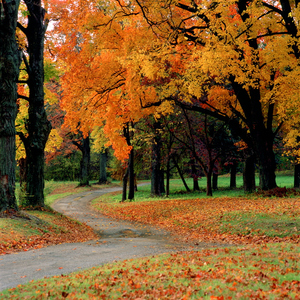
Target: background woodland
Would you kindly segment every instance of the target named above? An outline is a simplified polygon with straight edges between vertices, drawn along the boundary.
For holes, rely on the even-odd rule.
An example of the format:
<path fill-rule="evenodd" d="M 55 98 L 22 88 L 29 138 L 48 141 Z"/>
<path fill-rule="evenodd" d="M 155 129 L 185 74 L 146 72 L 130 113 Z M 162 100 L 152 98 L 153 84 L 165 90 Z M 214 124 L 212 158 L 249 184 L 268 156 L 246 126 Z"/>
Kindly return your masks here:
<path fill-rule="evenodd" d="M 102 1 L 86 0 L 16 1 L 0 0 L 0 211 L 18 210 L 15 192 L 16 174 L 21 186 L 20 205 L 25 206 L 44 207 L 44 180 L 79 180 L 80 185 L 89 185 L 92 179 L 104 184 L 111 178 L 123 181 L 123 200 L 133 199 L 137 179 L 151 179 L 151 195 L 169 195 L 170 178 L 180 177 L 185 184 L 185 177 L 193 177 L 193 190 L 199 190 L 198 179 L 206 178 L 206 194 L 211 196 L 219 175 L 231 173 L 230 188 L 236 188 L 236 172 L 243 172 L 245 192 L 254 192 L 258 186 L 263 190 L 277 189 L 275 170 L 295 168 L 295 187 L 299 187 L 299 100 L 299 27 L 300 9 L 298 1 L 226 0 L 180 1 L 166 0 Z M 255 182 L 255 172 L 259 173 L 259 182 Z"/>

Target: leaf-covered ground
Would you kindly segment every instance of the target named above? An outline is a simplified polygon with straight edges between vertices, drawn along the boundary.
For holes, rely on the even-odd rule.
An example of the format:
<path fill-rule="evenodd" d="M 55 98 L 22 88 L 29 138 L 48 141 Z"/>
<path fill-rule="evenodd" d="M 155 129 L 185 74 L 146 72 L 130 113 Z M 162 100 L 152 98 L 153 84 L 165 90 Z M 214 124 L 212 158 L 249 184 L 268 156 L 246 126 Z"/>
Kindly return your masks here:
<path fill-rule="evenodd" d="M 36 281 L 10 289 L 0 293 L 0 299 L 134 299 L 300 299 L 300 248 L 295 244 L 269 244 L 249 246 L 242 248 L 209 249 L 198 252 L 185 252 L 125 261 L 94 268 L 88 270 Z"/>
<path fill-rule="evenodd" d="M 0 218 L 0 255 L 14 252 L 25 251 L 40 248 L 51 245 L 64 243 L 81 242 L 97 238 L 97 237 L 92 228 L 86 225 L 80 223 L 67 217 L 55 212 L 48 210 L 44 211 L 27 211 L 24 213 L 13 215 L 9 218 Z"/>
<path fill-rule="evenodd" d="M 49 209 L 42 211 L 32 211 L 28 210 L 19 214 L 8 215 L 6 218 L 0 217 L 0 255 L 5 254 L 39 248 L 51 245 L 64 243 L 81 242 L 97 238 L 92 228 L 71 219 L 55 212 Z M 58 199 L 70 195 L 90 190 L 114 186 L 116 185 L 95 185 L 88 187 L 77 187 L 78 183 L 74 182 L 51 182 L 46 182 L 45 193 L 46 198 L 45 203 L 49 205 Z"/>
<path fill-rule="evenodd" d="M 99 210 L 104 214 L 108 215 L 115 218 L 136 221 L 148 224 L 161 226 L 187 239 L 191 240 L 209 242 L 223 242 L 237 244 L 257 244 L 267 242 L 289 242 L 298 243 L 300 239 L 300 199 L 283 198 L 249 199 L 241 197 L 237 198 L 222 197 L 222 198 L 183 200 L 173 200 L 123 203 L 110 203 L 103 198 L 94 203 L 94 208 Z"/>
<path fill-rule="evenodd" d="M 116 218 L 130 220 L 163 227 L 184 238 L 196 243 L 200 241 L 211 242 L 224 242 L 243 246 L 204 250 L 197 252 L 187 252 L 125 261 L 94 268 L 84 271 L 31 282 L 0 293 L 0 299 L 164 299 L 300 299 L 300 246 L 299 242 L 300 222 L 299 218 L 300 200 L 287 198 L 231 198 L 227 197 L 219 198 L 184 200 L 169 200 L 123 203 L 110 203 L 109 196 L 105 196 L 94 203 L 94 207 L 105 214 Z"/>

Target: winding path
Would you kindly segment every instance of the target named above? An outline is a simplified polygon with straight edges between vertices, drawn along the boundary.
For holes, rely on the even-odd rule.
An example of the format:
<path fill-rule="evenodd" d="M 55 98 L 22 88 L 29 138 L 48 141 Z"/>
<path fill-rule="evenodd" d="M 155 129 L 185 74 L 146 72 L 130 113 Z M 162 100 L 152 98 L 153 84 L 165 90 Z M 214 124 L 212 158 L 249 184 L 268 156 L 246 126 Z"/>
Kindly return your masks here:
<path fill-rule="evenodd" d="M 73 218 L 86 223 L 99 233 L 99 240 L 82 243 L 61 244 L 40 249 L 0 256 L 0 290 L 10 288 L 33 280 L 51 276 L 65 274 L 115 261 L 164 253 L 178 251 L 200 249 L 215 246 L 214 244 L 200 243 L 196 248 L 190 245 L 177 242 L 167 231 L 157 228 L 135 223 L 114 220 L 94 211 L 90 207 L 90 201 L 104 194 L 120 190 L 120 188 L 109 188 L 98 190 L 90 191 L 77 194 L 66 197 L 57 201 L 52 205 L 53 209 Z"/>

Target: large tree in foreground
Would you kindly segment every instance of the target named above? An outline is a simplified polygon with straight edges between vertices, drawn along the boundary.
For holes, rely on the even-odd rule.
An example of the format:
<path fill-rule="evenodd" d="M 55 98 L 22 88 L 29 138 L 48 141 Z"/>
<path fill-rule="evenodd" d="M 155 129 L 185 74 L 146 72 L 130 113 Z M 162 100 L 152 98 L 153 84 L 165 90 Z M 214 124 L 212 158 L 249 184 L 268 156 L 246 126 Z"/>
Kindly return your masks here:
<path fill-rule="evenodd" d="M 51 125 L 47 117 L 44 105 L 44 44 L 45 34 L 47 27 L 47 20 L 45 20 L 45 11 L 40 0 L 30 1 L 24 0 L 28 13 L 28 23 L 26 27 L 19 23 L 18 26 L 25 35 L 26 39 L 26 52 L 24 48 L 23 58 L 28 76 L 25 83 L 28 84 L 29 92 L 29 96 L 24 98 L 28 101 L 29 105 L 28 110 L 28 118 L 25 125 L 27 131 L 27 135 L 19 134 L 24 145 L 26 153 L 26 193 L 23 205 L 38 206 L 44 206 L 44 152 L 47 140 L 51 130 Z"/>
<path fill-rule="evenodd" d="M 19 71 L 20 60 L 15 36 L 20 0 L 10 1 L 1 0 L 0 3 L 0 211 L 4 211 L 8 209 L 17 209 L 15 194 L 15 121 L 17 109 L 16 105 L 17 95 L 17 82 Z"/>

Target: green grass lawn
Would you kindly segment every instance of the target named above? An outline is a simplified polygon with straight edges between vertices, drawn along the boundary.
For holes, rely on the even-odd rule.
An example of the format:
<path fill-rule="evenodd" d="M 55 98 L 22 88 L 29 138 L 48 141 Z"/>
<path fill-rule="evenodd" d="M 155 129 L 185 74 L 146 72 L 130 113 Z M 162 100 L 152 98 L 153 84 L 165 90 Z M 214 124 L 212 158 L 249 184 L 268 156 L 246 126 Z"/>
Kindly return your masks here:
<path fill-rule="evenodd" d="M 57 200 L 72 194 L 87 191 L 94 189 L 99 189 L 109 187 L 119 186 L 121 182 L 117 181 L 114 181 L 105 185 L 100 185 L 96 184 L 96 181 L 91 181 L 89 186 L 80 187 L 78 186 L 78 182 L 70 181 L 45 181 L 44 195 L 45 197 L 45 205 L 49 206 Z M 17 200 L 19 201 L 20 186 L 18 182 L 16 185 L 16 192 Z"/>
<path fill-rule="evenodd" d="M 194 192 L 187 192 L 183 184 L 181 179 L 170 179 L 170 195 L 166 198 L 165 196 L 152 198 L 150 194 L 150 190 L 149 185 L 141 185 L 138 188 L 138 192 L 135 193 L 135 202 L 148 201 L 151 199 L 159 200 L 170 199 L 183 199 L 206 198 L 211 198 L 210 196 L 206 196 L 206 178 L 204 177 L 199 180 L 200 191 Z M 230 189 L 230 175 L 223 175 L 218 177 L 218 190 L 213 190 L 213 198 L 222 197 L 241 197 L 245 196 L 243 188 L 243 178 L 241 174 L 236 177 L 237 189 Z M 277 174 L 276 180 L 279 187 L 293 188 L 293 176 L 289 175 L 285 175 Z M 103 201 L 115 202 L 119 202 L 121 199 L 121 191 L 109 197 L 104 197 Z M 188 186 L 192 191 L 193 185 L 193 181 L 191 178 L 187 178 L 186 181 Z M 256 175 L 256 184 L 259 185 L 259 179 Z M 254 195 L 246 195 L 249 197 L 258 197 Z"/>

